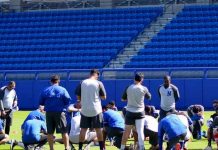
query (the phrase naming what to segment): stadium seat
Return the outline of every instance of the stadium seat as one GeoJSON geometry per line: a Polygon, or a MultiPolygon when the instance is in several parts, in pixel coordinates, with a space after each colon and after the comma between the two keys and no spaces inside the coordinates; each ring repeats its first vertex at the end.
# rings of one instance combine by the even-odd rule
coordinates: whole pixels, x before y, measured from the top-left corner
{"type": "Polygon", "coordinates": [[[102,68],[124,48],[133,39],[145,28],[149,26],[151,22],[163,13],[163,7],[142,7],[140,8],[124,8],[108,9],[74,10],[44,11],[7,13],[0,13],[0,50],[1,62],[0,70],[19,70],[64,69],[79,69],[102,68]]]}
{"type": "Polygon", "coordinates": [[[181,67],[217,67],[218,61],[217,62],[218,52],[218,40],[217,42],[218,34],[218,6],[216,5],[211,6],[205,5],[200,5],[198,6],[185,6],[183,10],[169,23],[148,43],[145,44],[144,48],[140,49],[137,55],[132,58],[131,61],[125,64],[125,68],[158,68],[181,67]]]}

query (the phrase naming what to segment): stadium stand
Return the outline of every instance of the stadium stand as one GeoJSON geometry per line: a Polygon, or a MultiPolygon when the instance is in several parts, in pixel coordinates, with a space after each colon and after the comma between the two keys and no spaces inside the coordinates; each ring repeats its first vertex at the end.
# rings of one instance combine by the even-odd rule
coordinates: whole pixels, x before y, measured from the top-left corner
{"type": "Polygon", "coordinates": [[[0,55],[2,59],[0,59],[0,70],[21,70],[66,69],[77,69],[102,68],[118,53],[145,28],[163,12],[162,7],[142,7],[138,8],[101,9],[89,10],[72,10],[31,12],[11,13],[0,13],[0,55]]]}
{"type": "Polygon", "coordinates": [[[126,63],[125,68],[161,68],[184,67],[216,67],[218,64],[217,58],[218,54],[218,43],[217,38],[218,28],[217,24],[218,20],[218,5],[196,5],[194,6],[185,6],[182,12],[178,13],[176,18],[173,19],[170,23],[166,25],[164,29],[159,32],[149,43],[145,44],[144,48],[139,51],[138,55],[133,57],[130,62],[126,63]]]}

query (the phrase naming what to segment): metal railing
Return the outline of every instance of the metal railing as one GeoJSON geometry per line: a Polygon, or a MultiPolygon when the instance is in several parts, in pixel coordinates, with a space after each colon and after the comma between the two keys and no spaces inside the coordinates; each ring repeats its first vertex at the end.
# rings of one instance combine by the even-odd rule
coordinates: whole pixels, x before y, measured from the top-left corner
{"type": "MultiPolygon", "coordinates": [[[[129,79],[133,79],[134,75],[136,72],[140,72],[144,73],[145,79],[161,79],[165,75],[169,75],[173,78],[199,78],[203,79],[208,78],[218,78],[218,68],[145,68],[131,69],[127,69],[123,68],[125,69],[100,69],[100,79],[102,80],[129,79]]],[[[88,77],[89,75],[89,71],[91,70],[87,69],[80,70],[76,69],[78,70],[32,70],[24,71],[26,70],[10,71],[0,71],[0,81],[17,80],[49,80],[50,76],[54,74],[56,74],[60,75],[61,79],[64,80],[82,80],[88,77]]]]}
{"type": "Polygon", "coordinates": [[[155,5],[164,5],[165,7],[174,6],[171,4],[213,4],[218,2],[218,0],[15,0],[0,0],[0,11],[3,12],[24,11],[43,10],[64,9],[84,9],[89,8],[87,9],[98,8],[115,8],[120,7],[143,6],[150,5],[148,6],[155,5]]]}

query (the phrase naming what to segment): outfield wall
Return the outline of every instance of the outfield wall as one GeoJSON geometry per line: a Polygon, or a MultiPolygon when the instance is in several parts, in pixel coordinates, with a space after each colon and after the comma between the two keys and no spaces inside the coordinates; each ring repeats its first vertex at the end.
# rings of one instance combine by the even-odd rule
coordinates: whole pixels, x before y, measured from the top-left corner
{"type": "MultiPolygon", "coordinates": [[[[208,109],[212,109],[212,102],[214,99],[218,99],[218,78],[211,78],[207,75],[210,73],[204,71],[201,78],[198,76],[190,78],[184,77],[173,77],[173,71],[167,71],[172,77],[172,83],[178,87],[180,92],[181,98],[177,104],[177,109],[186,109],[189,105],[194,104],[201,104],[208,109]]],[[[20,109],[33,109],[37,108],[38,104],[39,96],[42,90],[46,87],[50,85],[49,80],[51,74],[55,74],[55,72],[43,73],[44,74],[37,73],[32,75],[28,73],[28,75],[24,74],[16,75],[18,74],[13,72],[11,73],[7,73],[0,76],[0,86],[6,85],[9,80],[15,80],[17,84],[16,89],[19,101],[19,105],[20,109]]],[[[121,108],[127,104],[121,101],[121,97],[124,90],[129,84],[133,83],[133,80],[131,79],[136,71],[131,71],[131,74],[121,73],[122,77],[115,76],[119,79],[114,79],[114,73],[113,78],[111,72],[109,77],[106,73],[101,71],[101,80],[104,84],[107,92],[107,100],[101,102],[106,105],[109,101],[114,100],[119,108],[121,108]]],[[[75,103],[76,97],[74,93],[76,86],[80,83],[81,79],[85,79],[88,75],[88,71],[84,72],[76,71],[78,72],[66,72],[66,74],[58,72],[61,76],[61,85],[67,89],[72,98],[75,103]]],[[[155,76],[152,80],[152,76],[147,79],[145,79],[143,84],[148,87],[152,95],[151,101],[145,100],[145,104],[150,104],[154,105],[159,108],[160,102],[158,95],[158,87],[162,84],[163,80],[162,81],[163,74],[159,74],[157,77],[157,72],[155,72],[155,76]]],[[[178,74],[181,75],[182,73],[178,74]]]]}

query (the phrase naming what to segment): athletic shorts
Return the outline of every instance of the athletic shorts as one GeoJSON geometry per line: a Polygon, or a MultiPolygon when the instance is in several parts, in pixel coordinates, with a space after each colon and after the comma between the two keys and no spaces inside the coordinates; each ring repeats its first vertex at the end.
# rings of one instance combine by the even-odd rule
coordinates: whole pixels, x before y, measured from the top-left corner
{"type": "Polygon", "coordinates": [[[143,119],[145,115],[145,112],[144,111],[142,112],[133,113],[133,112],[126,111],[125,120],[125,124],[128,125],[135,125],[135,121],[139,119],[143,119]]]}
{"type": "Polygon", "coordinates": [[[145,137],[149,137],[149,144],[153,145],[151,146],[156,146],[158,143],[158,133],[150,130],[146,128],[144,128],[144,135],[145,137]]]}
{"type": "Polygon", "coordinates": [[[180,135],[173,138],[168,141],[168,144],[166,150],[170,150],[172,148],[181,140],[185,140],[186,134],[188,133],[184,133],[180,135]]]}
{"type": "Polygon", "coordinates": [[[0,141],[1,141],[5,138],[5,134],[0,134],[0,141]]]}
{"type": "Polygon", "coordinates": [[[93,117],[88,117],[81,114],[80,128],[102,128],[103,126],[103,117],[102,113],[99,114],[93,117]]]}
{"type": "Polygon", "coordinates": [[[68,133],[68,129],[67,125],[66,116],[64,112],[46,112],[46,118],[47,130],[48,134],[53,134],[56,128],[56,132],[59,133],[68,133]]]}
{"type": "MultiPolygon", "coordinates": [[[[85,139],[85,142],[89,142],[92,141],[97,137],[96,132],[89,132],[91,131],[87,132],[85,139]]],[[[75,143],[79,143],[79,136],[81,135],[69,135],[70,142],[75,143]]]]}

